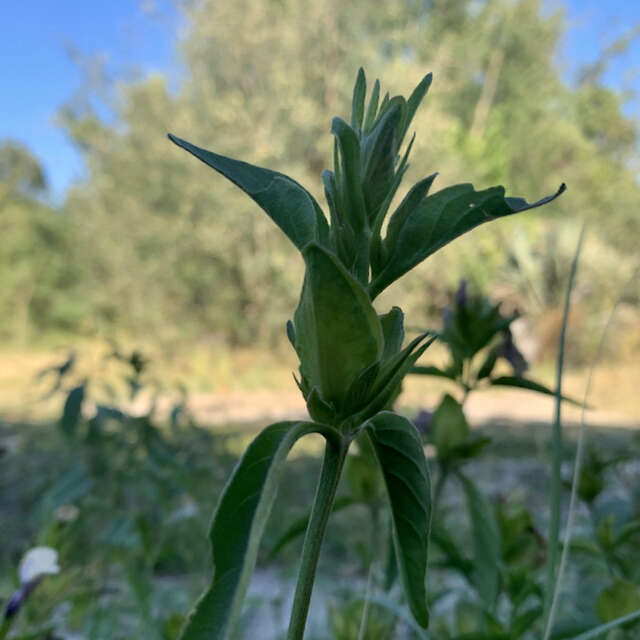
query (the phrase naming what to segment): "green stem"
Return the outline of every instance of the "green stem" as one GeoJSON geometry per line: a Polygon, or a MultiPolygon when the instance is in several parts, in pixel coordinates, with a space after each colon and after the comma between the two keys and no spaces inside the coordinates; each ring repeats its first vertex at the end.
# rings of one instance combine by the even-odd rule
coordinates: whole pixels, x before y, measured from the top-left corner
{"type": "Polygon", "coordinates": [[[287,640],[302,640],[308,613],[319,555],[327,523],[332,507],[349,445],[349,441],[345,439],[338,445],[327,440],[322,470],[319,481],[308,527],[306,533],[302,552],[302,556],[287,636],[287,640]]]}
{"type": "Polygon", "coordinates": [[[11,620],[6,618],[5,618],[1,626],[0,627],[0,640],[3,640],[7,635],[10,629],[11,625],[11,620]]]}

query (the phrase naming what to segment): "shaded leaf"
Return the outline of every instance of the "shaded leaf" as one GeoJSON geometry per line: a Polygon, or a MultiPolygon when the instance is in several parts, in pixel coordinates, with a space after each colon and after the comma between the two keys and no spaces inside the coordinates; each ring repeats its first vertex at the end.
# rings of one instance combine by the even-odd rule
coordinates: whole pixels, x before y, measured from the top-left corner
{"type": "Polygon", "coordinates": [[[394,306],[388,313],[379,316],[384,338],[384,349],[382,357],[383,360],[388,360],[401,350],[404,337],[404,329],[403,324],[404,316],[402,310],[398,307],[394,306]]]}
{"type": "MultiPolygon", "coordinates": [[[[496,378],[492,378],[489,382],[491,386],[502,386],[519,388],[537,392],[543,394],[552,396],[556,395],[555,391],[539,383],[526,378],[515,376],[501,376],[496,378]]],[[[578,406],[582,406],[582,403],[566,396],[562,396],[562,400],[578,406]]]]}
{"type": "Polygon", "coordinates": [[[469,433],[469,427],[461,405],[449,394],[445,394],[440,404],[434,413],[432,422],[433,442],[436,448],[438,457],[444,460],[450,457],[454,449],[464,444],[467,440],[469,433]]]}
{"type": "Polygon", "coordinates": [[[337,185],[341,195],[341,201],[350,225],[357,232],[365,228],[366,210],[360,175],[360,145],[357,135],[349,125],[341,119],[336,117],[332,122],[331,132],[336,138],[341,160],[341,175],[336,175],[337,185]]]}
{"type": "Polygon", "coordinates": [[[76,435],[78,426],[81,419],[82,405],[85,393],[85,385],[83,384],[72,389],[69,393],[65,401],[62,416],[59,423],[62,431],[66,436],[71,437],[76,435]]]}
{"type": "Polygon", "coordinates": [[[436,251],[457,237],[485,222],[543,205],[551,201],[565,190],[564,185],[553,195],[530,204],[519,198],[504,198],[504,187],[494,187],[481,191],[475,191],[471,184],[460,184],[442,190],[424,199],[406,218],[392,245],[388,246],[389,258],[385,267],[370,285],[370,294],[372,299],[393,282],[436,251]]]}
{"type": "Polygon", "coordinates": [[[640,587],[634,583],[630,581],[622,579],[618,579],[600,592],[596,602],[595,609],[598,615],[603,622],[608,622],[634,612],[640,609],[640,587]]]}
{"type": "Polygon", "coordinates": [[[494,606],[499,591],[500,575],[501,545],[500,531],[494,507],[467,477],[462,474],[458,473],[466,498],[471,524],[474,552],[472,579],[480,596],[489,607],[494,606]]]}
{"type": "Polygon", "coordinates": [[[358,71],[353,93],[352,105],[351,126],[354,130],[358,131],[362,128],[364,115],[364,107],[366,91],[366,79],[364,70],[361,66],[358,71]]]}
{"type": "Polygon", "coordinates": [[[419,106],[427,92],[432,82],[432,73],[428,73],[416,87],[407,101],[407,107],[402,128],[400,132],[399,141],[401,143],[405,136],[408,129],[419,106]]]}
{"type": "Polygon", "coordinates": [[[303,252],[306,264],[306,273],[300,301],[294,317],[296,349],[300,359],[303,378],[307,380],[310,389],[316,387],[325,403],[332,403],[336,409],[341,410],[349,390],[365,369],[377,362],[383,353],[383,336],[379,319],[363,288],[332,254],[316,244],[310,244],[303,252]]]}
{"type": "Polygon", "coordinates": [[[435,366],[428,365],[428,366],[417,365],[411,368],[410,373],[414,374],[435,376],[439,377],[443,377],[452,380],[456,380],[457,376],[453,372],[446,370],[441,369],[435,366]]]}
{"type": "Polygon", "coordinates": [[[299,438],[309,433],[319,433],[337,446],[340,437],[336,431],[330,427],[304,422],[283,422],[269,426],[260,433],[249,446],[237,465],[224,489],[215,513],[210,532],[214,572],[211,584],[189,617],[181,635],[181,640],[221,640],[229,638],[234,622],[239,614],[257,558],[258,548],[276,493],[278,484],[288,452],[299,438]]]}
{"type": "Polygon", "coordinates": [[[392,512],[395,553],[409,606],[414,617],[421,626],[426,627],[429,621],[427,606],[425,582],[427,567],[429,531],[431,516],[430,481],[423,448],[416,430],[410,421],[399,415],[384,411],[368,421],[366,426],[383,474],[392,512]]]}

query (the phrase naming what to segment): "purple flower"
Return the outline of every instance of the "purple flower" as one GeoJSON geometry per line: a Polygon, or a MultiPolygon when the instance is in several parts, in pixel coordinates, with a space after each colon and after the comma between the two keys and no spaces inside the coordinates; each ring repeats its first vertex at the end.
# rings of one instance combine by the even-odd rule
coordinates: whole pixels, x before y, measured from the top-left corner
{"type": "Polygon", "coordinates": [[[432,423],[433,417],[433,413],[427,410],[422,409],[417,415],[413,422],[417,430],[423,435],[428,435],[430,431],[432,423]]]}
{"type": "Polygon", "coordinates": [[[499,356],[507,360],[510,364],[515,376],[522,377],[529,367],[528,363],[523,355],[514,343],[511,331],[507,328],[504,333],[504,340],[499,351],[499,356]]]}
{"type": "Polygon", "coordinates": [[[455,295],[455,301],[458,306],[462,307],[466,306],[468,298],[467,291],[467,279],[461,279],[459,287],[455,295]]]}

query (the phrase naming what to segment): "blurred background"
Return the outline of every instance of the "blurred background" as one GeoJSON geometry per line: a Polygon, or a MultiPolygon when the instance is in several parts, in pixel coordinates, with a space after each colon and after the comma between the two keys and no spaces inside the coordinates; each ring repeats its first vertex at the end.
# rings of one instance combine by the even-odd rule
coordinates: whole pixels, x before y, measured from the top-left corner
{"type": "Polygon", "coordinates": [[[441,310],[460,279],[519,310],[532,361],[542,369],[554,357],[559,328],[559,305],[578,231],[585,220],[589,227],[571,318],[569,364],[579,368],[590,362],[614,299],[624,296],[605,350],[610,369],[602,398],[627,413],[639,410],[632,369],[640,347],[639,282],[628,284],[638,260],[640,205],[638,126],[640,75],[640,9],[628,2],[469,0],[444,1],[402,0],[373,7],[370,2],[174,2],[50,3],[14,3],[3,11],[6,35],[0,44],[4,73],[0,113],[0,267],[3,277],[0,295],[1,400],[22,402],[14,392],[55,354],[74,349],[90,355],[111,340],[137,346],[158,362],[161,378],[197,391],[242,391],[248,388],[287,388],[296,362],[282,331],[299,295],[302,262],[271,222],[241,192],[166,141],[168,130],[220,153],[289,173],[323,201],[319,172],[331,164],[330,118],[347,115],[356,70],[361,65],[393,93],[407,94],[427,71],[434,72],[433,86],[414,124],[417,135],[408,182],[439,170],[439,186],[471,180],[478,188],[503,183],[511,194],[538,200],[566,181],[570,191],[553,205],[480,230],[439,253],[382,299],[381,307],[400,302],[414,326],[438,326],[441,310]]]}
{"type": "MultiPolygon", "coordinates": [[[[283,416],[304,416],[306,408],[290,376],[298,364],[283,331],[297,304],[303,272],[300,256],[261,210],[225,180],[166,140],[169,131],[202,147],[291,175],[324,203],[320,173],[332,164],[331,118],[349,116],[353,83],[359,66],[393,94],[408,95],[429,70],[434,82],[412,125],[417,134],[405,187],[437,170],[439,188],[461,181],[483,188],[502,183],[510,195],[537,201],[566,181],[569,191],[551,205],[482,227],[444,248],[378,299],[379,311],[402,305],[410,329],[440,328],[462,280],[470,296],[489,296],[505,316],[517,311],[496,371],[529,367],[528,376],[552,388],[569,272],[581,226],[588,227],[572,300],[565,361],[565,393],[581,399],[608,319],[610,323],[589,396],[588,424],[599,428],[580,524],[598,531],[598,546],[619,564],[580,564],[568,581],[578,595],[564,601],[561,615],[590,625],[626,613],[615,604],[640,608],[640,498],[638,472],[640,409],[640,181],[640,5],[624,0],[397,0],[376,3],[364,0],[209,0],[78,2],[6,2],[2,9],[0,117],[0,545],[0,607],[19,586],[16,568],[24,550],[39,543],[59,551],[62,574],[44,581],[15,627],[16,638],[141,638],[173,640],[205,578],[206,528],[220,488],[256,430],[283,416]],[[618,593],[594,614],[594,600],[620,567],[629,571],[618,593]],[[614,556],[613,517],[627,528],[628,556],[614,556]]],[[[397,406],[417,421],[433,450],[432,413],[443,393],[458,394],[481,445],[483,460],[469,462],[473,476],[500,509],[504,537],[516,526],[531,553],[523,574],[533,576],[544,554],[552,399],[526,391],[483,388],[471,398],[443,378],[409,376],[397,406]]],[[[382,543],[375,536],[384,502],[377,473],[359,453],[340,491],[342,504],[356,507],[332,517],[309,637],[360,640],[361,596],[382,543]]],[[[294,450],[268,532],[244,620],[261,638],[282,637],[300,541],[285,530],[310,502],[318,466],[317,441],[294,450]]],[[[402,594],[391,590],[395,614],[372,608],[368,639],[417,638],[397,614],[402,594]]],[[[435,617],[449,639],[470,626],[446,621],[469,588],[445,571],[429,588],[452,587],[435,617]]],[[[446,488],[443,513],[454,518],[463,556],[473,546],[460,523],[462,496],[446,488]]],[[[567,463],[570,468],[579,410],[566,407],[567,463]]],[[[446,347],[434,345],[419,364],[445,367],[446,347]]],[[[446,547],[434,563],[446,568],[446,547]]]]}

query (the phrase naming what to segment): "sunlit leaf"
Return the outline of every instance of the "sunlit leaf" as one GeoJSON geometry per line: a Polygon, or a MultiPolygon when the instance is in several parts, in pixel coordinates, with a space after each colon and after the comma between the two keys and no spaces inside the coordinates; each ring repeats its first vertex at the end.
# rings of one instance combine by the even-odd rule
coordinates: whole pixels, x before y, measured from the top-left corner
{"type": "Polygon", "coordinates": [[[300,184],[283,174],[226,157],[198,147],[169,133],[169,138],[177,145],[183,148],[227,178],[253,199],[272,219],[290,239],[298,249],[302,250],[309,242],[313,241],[328,244],[329,228],[325,217],[316,201],[300,184]]]}

